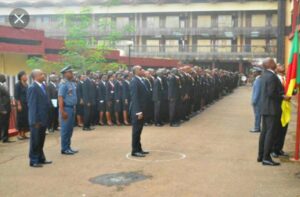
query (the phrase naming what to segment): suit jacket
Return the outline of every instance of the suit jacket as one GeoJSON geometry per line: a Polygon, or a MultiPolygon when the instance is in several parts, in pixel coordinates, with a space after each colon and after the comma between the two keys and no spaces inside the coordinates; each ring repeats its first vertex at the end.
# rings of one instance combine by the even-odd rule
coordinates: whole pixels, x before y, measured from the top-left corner
{"type": "Polygon", "coordinates": [[[152,99],[155,103],[157,101],[161,101],[163,98],[163,87],[162,80],[160,81],[157,77],[154,81],[153,88],[153,92],[152,99]]]}
{"type": "Polygon", "coordinates": [[[83,81],[79,81],[77,84],[76,92],[77,94],[77,104],[79,104],[81,99],[83,99],[82,93],[83,95],[82,91],[83,81]]]}
{"type": "Polygon", "coordinates": [[[106,98],[106,87],[104,83],[105,82],[100,81],[98,86],[97,89],[98,89],[97,92],[98,98],[97,96],[98,102],[102,101],[104,102],[106,98]]]}
{"type": "MultiPolygon", "coordinates": [[[[49,100],[54,99],[58,99],[58,93],[57,86],[54,85],[50,82],[49,82],[47,87],[47,91],[49,98],[49,100]]],[[[52,102],[50,102],[52,107],[53,107],[52,104],[52,102]]]]}
{"type": "Polygon", "coordinates": [[[126,100],[130,101],[130,83],[129,83],[124,80],[123,83],[122,98],[123,100],[128,99],[126,100]]]}
{"type": "Polygon", "coordinates": [[[86,78],[82,85],[82,96],[84,104],[90,103],[91,105],[95,105],[96,101],[96,85],[91,79],[87,78],[87,80],[86,78]]]}
{"type": "Polygon", "coordinates": [[[136,77],[134,77],[131,82],[130,85],[131,103],[129,109],[130,113],[132,116],[136,116],[137,113],[141,113],[145,114],[147,102],[146,103],[147,99],[148,92],[145,84],[141,80],[136,77]]]}
{"type": "Polygon", "coordinates": [[[122,83],[120,81],[116,81],[114,85],[115,85],[114,98],[115,100],[119,100],[120,103],[122,100],[122,83]]]}
{"type": "Polygon", "coordinates": [[[176,100],[180,98],[179,93],[179,83],[178,85],[177,79],[175,75],[171,75],[168,81],[168,99],[171,100],[176,100]]]}
{"type": "Polygon", "coordinates": [[[107,103],[109,101],[113,101],[114,99],[114,93],[115,89],[114,85],[110,84],[114,82],[107,81],[106,86],[106,99],[107,103]]]}
{"type": "Polygon", "coordinates": [[[252,105],[258,105],[259,103],[261,91],[261,76],[260,76],[256,78],[253,84],[252,93],[252,102],[251,100],[252,105]]]}
{"type": "Polygon", "coordinates": [[[48,122],[48,116],[50,104],[49,99],[47,93],[44,93],[41,87],[35,82],[28,88],[27,96],[28,108],[29,125],[34,125],[38,123],[45,127],[47,126],[48,122]]]}
{"type": "Polygon", "coordinates": [[[261,93],[260,102],[261,114],[264,115],[273,115],[273,116],[282,114],[281,113],[281,104],[283,99],[284,91],[283,86],[282,86],[280,81],[276,75],[277,74],[275,74],[268,70],[266,70],[263,74],[261,78],[261,93]]]}
{"type": "Polygon", "coordinates": [[[8,92],[7,88],[0,84],[0,111],[6,111],[8,114],[11,110],[10,97],[9,90],[8,92]]]}

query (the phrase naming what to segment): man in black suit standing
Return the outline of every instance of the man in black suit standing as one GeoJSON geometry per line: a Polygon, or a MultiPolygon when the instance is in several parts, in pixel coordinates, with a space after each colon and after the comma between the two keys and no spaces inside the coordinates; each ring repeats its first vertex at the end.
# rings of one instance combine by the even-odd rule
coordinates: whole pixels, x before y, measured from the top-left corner
{"type": "Polygon", "coordinates": [[[96,95],[95,87],[94,83],[90,77],[91,77],[91,73],[92,72],[88,71],[86,73],[87,76],[82,85],[82,90],[83,108],[83,116],[84,121],[83,130],[85,131],[89,131],[94,130],[91,128],[92,112],[93,108],[95,105],[95,97],[96,99],[95,93],[96,95]]]}
{"type": "Polygon", "coordinates": [[[53,132],[56,130],[58,130],[58,86],[57,84],[58,78],[55,74],[51,74],[49,77],[49,82],[47,87],[47,91],[49,98],[50,102],[49,119],[49,123],[48,128],[49,132],[53,132]]]}
{"type": "Polygon", "coordinates": [[[4,75],[2,74],[0,74],[0,141],[1,139],[3,143],[8,143],[12,141],[9,141],[9,137],[8,133],[10,116],[11,108],[10,95],[8,90],[5,85],[6,79],[4,75]]]}
{"type": "Polygon", "coordinates": [[[30,138],[30,153],[29,151],[30,165],[32,167],[41,167],[45,164],[51,164],[52,162],[46,160],[43,150],[48,122],[48,117],[50,104],[48,95],[47,94],[46,87],[44,83],[45,79],[44,73],[38,69],[33,70],[31,75],[34,81],[34,82],[28,89],[27,95],[28,107],[28,113],[30,129],[31,133],[30,138]]]}
{"type": "Polygon", "coordinates": [[[179,126],[178,113],[178,106],[180,103],[180,94],[179,90],[180,86],[179,80],[180,80],[178,76],[178,72],[177,68],[173,68],[171,71],[171,73],[168,82],[168,90],[169,108],[170,126],[173,127],[177,127],[179,126]]]}
{"type": "Polygon", "coordinates": [[[283,88],[280,81],[275,73],[276,65],[275,60],[268,58],[263,61],[263,67],[266,69],[261,78],[261,94],[260,103],[262,119],[263,120],[262,131],[260,135],[259,144],[258,162],[262,162],[263,165],[277,166],[281,164],[273,161],[271,157],[271,153],[274,142],[274,135],[277,131],[278,127],[278,121],[280,120],[281,108],[281,104],[283,99],[290,100],[290,97],[285,96],[283,88]]]}
{"type": "Polygon", "coordinates": [[[141,134],[143,129],[144,123],[144,117],[146,109],[146,105],[147,97],[148,94],[146,85],[142,78],[143,74],[143,71],[141,67],[137,65],[133,67],[133,72],[134,76],[130,84],[131,101],[130,108],[129,110],[131,115],[132,121],[132,151],[131,155],[135,157],[145,157],[145,154],[149,154],[149,152],[147,152],[143,151],[141,143],[141,134]]]}
{"type": "Polygon", "coordinates": [[[162,114],[161,106],[163,98],[163,89],[164,91],[162,79],[163,72],[160,68],[157,72],[157,77],[155,80],[154,78],[153,91],[152,99],[154,103],[154,118],[155,126],[156,126],[160,127],[164,125],[163,124],[161,118],[161,112],[162,114]]]}

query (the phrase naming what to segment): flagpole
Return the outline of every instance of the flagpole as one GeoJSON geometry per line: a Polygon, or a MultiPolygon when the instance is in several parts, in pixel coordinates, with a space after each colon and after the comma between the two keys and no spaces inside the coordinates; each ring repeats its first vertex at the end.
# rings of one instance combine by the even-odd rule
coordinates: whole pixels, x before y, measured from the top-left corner
{"type": "MultiPolygon", "coordinates": [[[[299,157],[300,139],[300,87],[298,87],[297,102],[297,113],[296,134],[295,151],[294,159],[295,161],[299,161],[299,157]]],[[[298,0],[294,0],[293,3],[293,16],[292,27],[292,31],[295,35],[295,31],[298,31],[298,16],[299,4],[298,0]]]]}
{"type": "Polygon", "coordinates": [[[300,139],[300,88],[298,88],[298,100],[297,115],[297,125],[296,136],[296,140],[295,151],[294,160],[298,161],[299,159],[299,155],[300,139]]]}

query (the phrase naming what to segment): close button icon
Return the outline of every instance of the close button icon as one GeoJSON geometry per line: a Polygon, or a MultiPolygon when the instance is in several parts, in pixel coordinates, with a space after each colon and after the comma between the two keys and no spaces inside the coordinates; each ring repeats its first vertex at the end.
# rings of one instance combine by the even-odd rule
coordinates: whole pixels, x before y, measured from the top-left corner
{"type": "Polygon", "coordinates": [[[29,23],[30,17],[27,11],[21,8],[16,8],[10,13],[9,18],[9,23],[10,23],[12,27],[19,29],[25,28],[29,23]]]}

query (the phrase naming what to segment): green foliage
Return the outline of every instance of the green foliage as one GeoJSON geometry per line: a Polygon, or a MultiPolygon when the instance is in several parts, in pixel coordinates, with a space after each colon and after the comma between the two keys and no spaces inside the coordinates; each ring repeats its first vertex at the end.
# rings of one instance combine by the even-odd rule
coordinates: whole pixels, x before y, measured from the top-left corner
{"type": "Polygon", "coordinates": [[[42,58],[38,57],[32,57],[27,60],[26,63],[29,68],[33,70],[34,69],[40,69],[47,73],[55,72],[59,72],[63,67],[63,65],[57,62],[54,62],[48,61],[42,58]]]}

